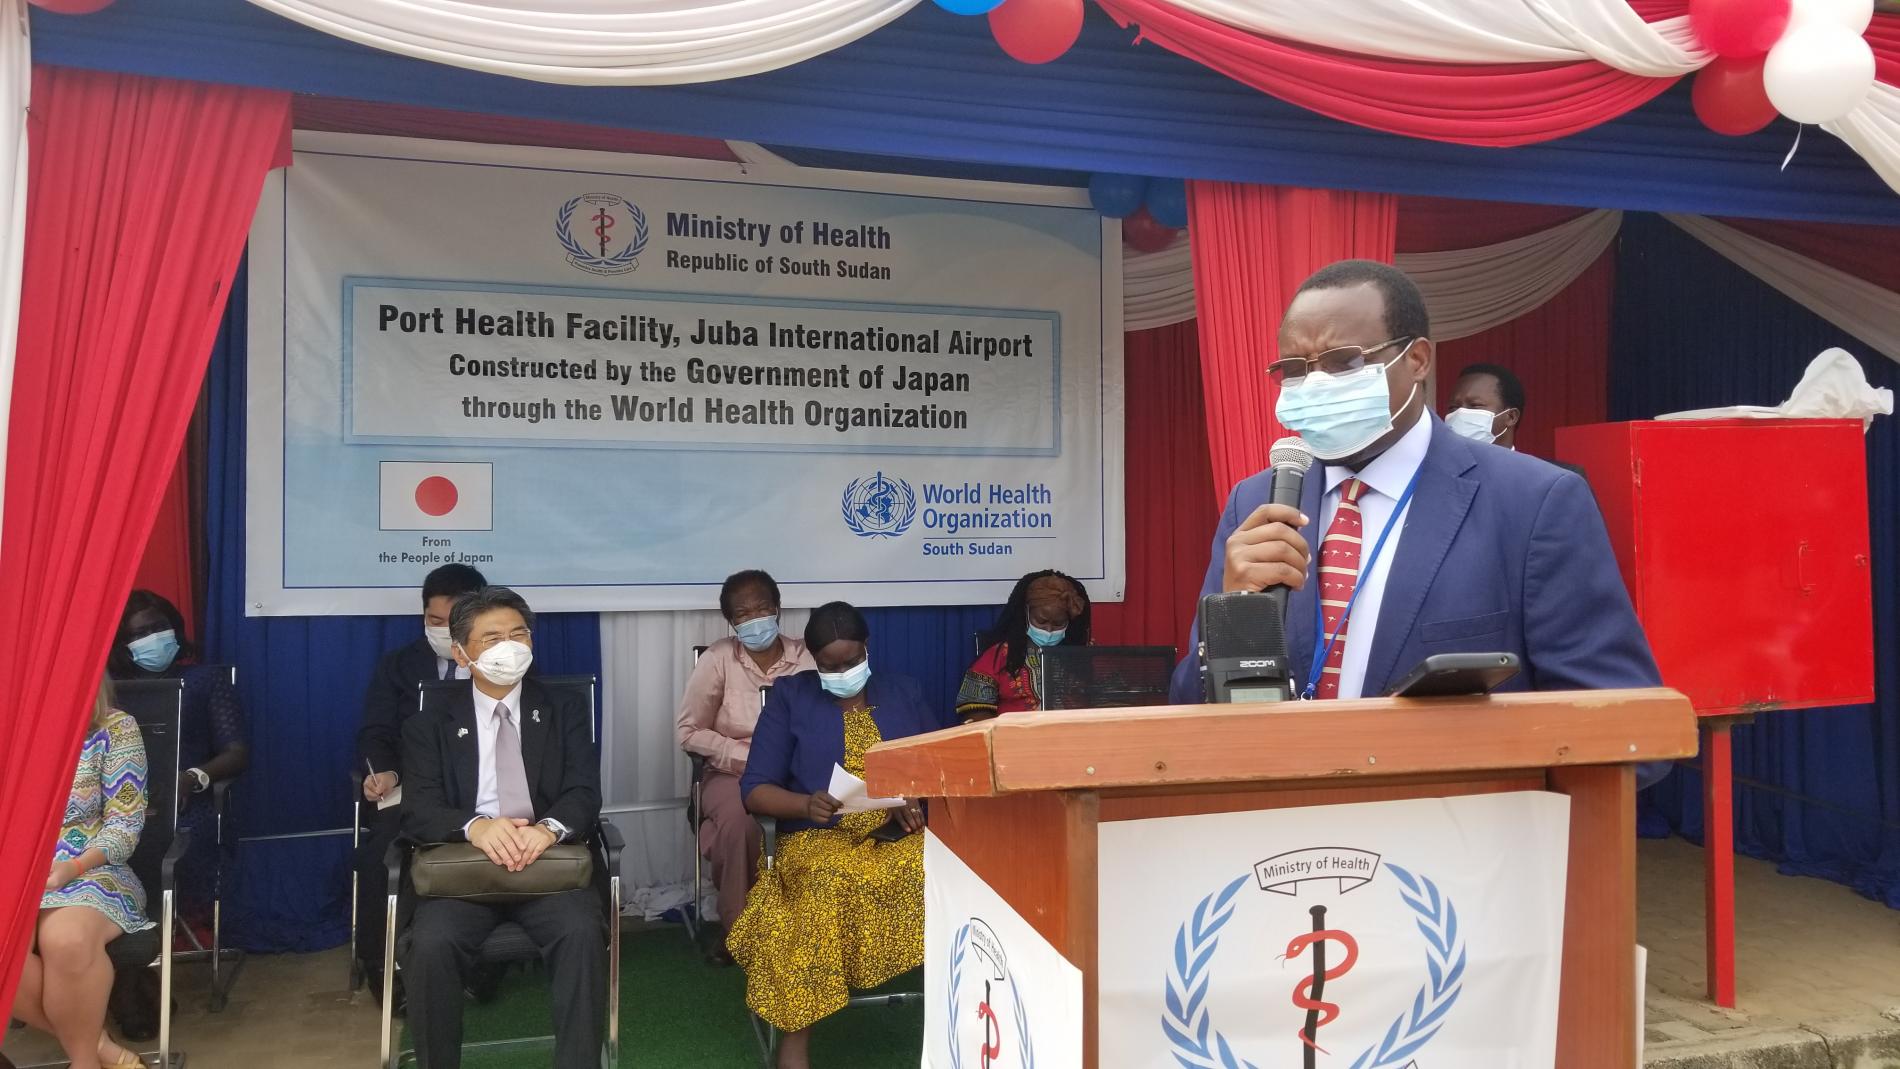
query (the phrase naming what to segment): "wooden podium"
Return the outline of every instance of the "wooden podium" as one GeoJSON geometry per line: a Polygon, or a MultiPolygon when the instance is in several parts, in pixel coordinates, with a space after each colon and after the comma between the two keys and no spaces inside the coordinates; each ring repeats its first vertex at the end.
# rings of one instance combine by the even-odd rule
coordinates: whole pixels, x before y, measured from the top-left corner
{"type": "Polygon", "coordinates": [[[1097,1018],[1097,829],[1108,821],[1531,790],[1558,791],[1572,798],[1557,1064],[1561,1069],[1613,1069],[1635,1060],[1635,829],[1633,763],[1694,756],[1697,721],[1687,698],[1671,689],[1519,694],[1473,699],[1391,699],[1014,714],[986,722],[878,745],[865,758],[871,794],[932,799],[930,829],[1084,975],[1084,1065],[1109,1069],[1099,1058],[1097,1018]]]}

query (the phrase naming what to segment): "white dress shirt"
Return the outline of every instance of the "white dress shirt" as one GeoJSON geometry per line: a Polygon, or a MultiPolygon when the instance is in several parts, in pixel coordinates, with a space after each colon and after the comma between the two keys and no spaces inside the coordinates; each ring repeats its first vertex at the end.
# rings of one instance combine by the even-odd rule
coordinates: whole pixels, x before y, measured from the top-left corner
{"type": "MultiPolygon", "coordinates": [[[[1429,413],[1422,413],[1412,428],[1359,472],[1329,463],[1325,470],[1326,483],[1317,541],[1313,543],[1312,567],[1317,568],[1324,537],[1343,497],[1342,484],[1355,476],[1367,487],[1358,500],[1362,521],[1361,572],[1357,581],[1357,595],[1346,626],[1338,695],[1341,699],[1362,697],[1367,664],[1380,617],[1384,588],[1403,533],[1405,518],[1401,515],[1369,569],[1366,564],[1396,505],[1423,462],[1430,444],[1434,420],[1429,413]]],[[[1317,635],[1316,645],[1322,649],[1330,634],[1317,635]]]]}
{"type": "Polygon", "coordinates": [[[496,704],[505,702],[515,725],[518,738],[521,732],[522,714],[520,703],[522,687],[518,684],[501,702],[484,693],[479,687],[473,687],[476,723],[479,746],[479,775],[475,811],[478,818],[493,818],[499,815],[499,793],[495,754],[500,722],[495,715],[496,704]]]}

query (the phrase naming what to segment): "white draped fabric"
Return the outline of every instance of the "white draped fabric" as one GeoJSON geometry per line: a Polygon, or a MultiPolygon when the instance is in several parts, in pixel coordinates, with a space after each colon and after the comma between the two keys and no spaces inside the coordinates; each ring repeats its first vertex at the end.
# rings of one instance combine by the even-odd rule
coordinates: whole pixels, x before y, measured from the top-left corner
{"type": "MultiPolygon", "coordinates": [[[[1531,312],[1564,290],[1604,252],[1620,228],[1621,212],[1599,209],[1544,231],[1492,245],[1438,252],[1397,254],[1394,262],[1416,280],[1425,298],[1436,339],[1450,340],[1480,333],[1531,312]]],[[[1188,241],[1181,241],[1158,254],[1129,254],[1124,258],[1125,324],[1131,330],[1162,326],[1194,317],[1193,283],[1188,241]]]]}
{"type": "Polygon", "coordinates": [[[27,110],[31,80],[30,48],[25,0],[0,0],[0,116],[4,116],[4,127],[0,127],[0,496],[3,496],[8,419],[20,306],[28,173],[27,110]]]}
{"type": "MultiPolygon", "coordinates": [[[[601,613],[602,671],[602,780],[604,807],[627,841],[622,867],[627,912],[652,918],[691,900],[693,848],[685,820],[684,803],[690,789],[690,766],[675,737],[675,714],[692,666],[692,649],[731,634],[718,611],[601,613]]],[[[810,611],[787,609],[781,616],[781,627],[789,634],[801,634],[810,611]]],[[[711,883],[707,872],[705,888],[711,908],[711,883]]]]}
{"type": "Polygon", "coordinates": [[[1155,253],[1142,253],[1124,248],[1123,267],[1124,297],[1123,321],[1125,330],[1131,331],[1163,327],[1195,318],[1196,312],[1189,236],[1184,235],[1167,248],[1155,253]]]}
{"type": "Polygon", "coordinates": [[[1894,360],[1900,361],[1900,295],[1847,273],[1701,216],[1666,214],[1669,221],[1786,296],[1894,360]]]}
{"type": "Polygon", "coordinates": [[[1627,73],[1672,78],[1701,68],[1710,57],[1695,44],[1686,16],[1646,24],[1624,0],[1358,0],[1342,4],[1316,4],[1308,0],[1173,0],[1174,6],[1246,31],[1373,56],[1459,63],[1541,63],[1595,60],[1627,73]]]}
{"type": "Polygon", "coordinates": [[[538,81],[582,85],[652,85],[691,83],[746,76],[792,65],[853,41],[896,19],[920,0],[640,0],[303,0],[251,0],[255,5],[332,35],[428,61],[538,81]]]}
{"type": "Polygon", "coordinates": [[[1621,226],[1621,212],[1600,209],[1543,231],[1495,244],[1448,251],[1397,254],[1394,263],[1415,280],[1424,296],[1435,339],[1444,341],[1476,335],[1533,311],[1565,289],[1605,251],[1621,226]]]}
{"type": "Polygon", "coordinates": [[[1823,129],[1840,138],[1856,151],[1891,188],[1900,191],[1900,88],[1883,82],[1876,82],[1867,98],[1842,119],[1821,125],[1823,129]]]}

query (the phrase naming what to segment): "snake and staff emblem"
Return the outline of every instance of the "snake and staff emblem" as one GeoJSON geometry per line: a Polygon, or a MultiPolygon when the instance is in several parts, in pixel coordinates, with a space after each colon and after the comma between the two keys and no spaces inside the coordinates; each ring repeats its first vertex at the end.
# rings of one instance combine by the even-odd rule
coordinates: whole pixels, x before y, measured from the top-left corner
{"type": "Polygon", "coordinates": [[[640,207],[617,194],[589,193],[566,200],[557,210],[555,233],[571,265],[590,273],[600,275],[618,275],[634,270],[650,236],[646,216],[640,207]]]}
{"type": "Polygon", "coordinates": [[[991,1069],[992,1061],[1001,1055],[1001,1029],[991,1004],[991,980],[985,979],[985,994],[976,1011],[983,1026],[983,1035],[979,1052],[981,1069],[991,1069]]]}
{"type": "Polygon", "coordinates": [[[1298,1034],[1302,1046],[1303,1069],[1316,1069],[1318,1053],[1329,1053],[1317,1043],[1319,1029],[1338,1019],[1341,1011],[1337,1004],[1323,1001],[1326,982],[1338,979],[1350,971],[1358,958],[1358,942],[1346,931],[1326,928],[1327,906],[1315,905],[1309,911],[1312,918],[1312,932],[1295,937],[1288,944],[1283,959],[1291,961],[1310,948],[1312,953],[1312,973],[1297,984],[1293,993],[1293,1001],[1296,1007],[1306,1010],[1305,1022],[1298,1034]],[[1330,941],[1343,947],[1344,957],[1337,966],[1327,967],[1327,945],[1330,941]]]}

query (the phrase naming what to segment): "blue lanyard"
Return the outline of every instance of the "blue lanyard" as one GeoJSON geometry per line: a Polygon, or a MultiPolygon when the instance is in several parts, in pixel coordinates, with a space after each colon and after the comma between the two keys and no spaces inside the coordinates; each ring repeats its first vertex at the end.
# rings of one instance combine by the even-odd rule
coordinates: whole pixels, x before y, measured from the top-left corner
{"type": "MultiPolygon", "coordinates": [[[[1317,683],[1335,645],[1345,629],[1353,607],[1365,585],[1363,581],[1370,574],[1390,534],[1404,513],[1417,485],[1423,469],[1422,464],[1405,488],[1373,547],[1370,556],[1361,563],[1354,589],[1337,627],[1322,647],[1318,642],[1319,637],[1325,635],[1322,601],[1323,585],[1317,585],[1314,592],[1316,645],[1315,654],[1301,698],[1308,701],[1314,698],[1317,683]]],[[[1320,564],[1315,563],[1314,583],[1323,584],[1319,569],[1320,564]]]]}

